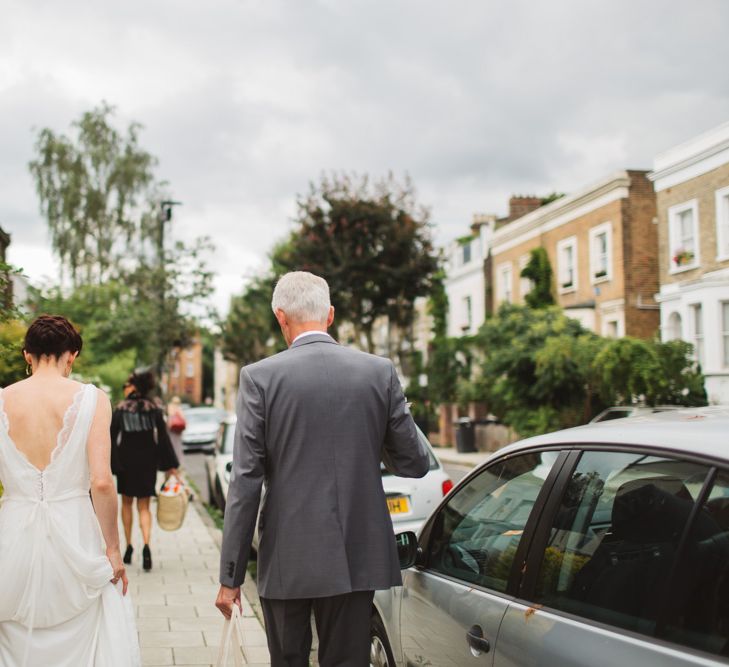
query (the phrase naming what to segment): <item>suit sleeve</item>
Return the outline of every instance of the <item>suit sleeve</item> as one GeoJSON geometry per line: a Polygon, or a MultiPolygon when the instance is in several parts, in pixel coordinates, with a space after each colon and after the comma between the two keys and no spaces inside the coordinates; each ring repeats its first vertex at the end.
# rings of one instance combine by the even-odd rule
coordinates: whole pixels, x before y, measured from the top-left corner
{"type": "Polygon", "coordinates": [[[229,587],[239,587],[244,579],[258,514],[265,469],[265,408],[263,395],[244,367],[241,372],[237,403],[237,420],[234,443],[233,460],[225,511],[220,572],[220,583],[229,587]]]}
{"type": "Polygon", "coordinates": [[[415,424],[409,409],[394,367],[391,363],[390,367],[389,396],[389,413],[384,445],[382,452],[382,460],[388,470],[397,476],[418,478],[424,476],[429,470],[429,456],[426,448],[419,438],[415,424]]]}

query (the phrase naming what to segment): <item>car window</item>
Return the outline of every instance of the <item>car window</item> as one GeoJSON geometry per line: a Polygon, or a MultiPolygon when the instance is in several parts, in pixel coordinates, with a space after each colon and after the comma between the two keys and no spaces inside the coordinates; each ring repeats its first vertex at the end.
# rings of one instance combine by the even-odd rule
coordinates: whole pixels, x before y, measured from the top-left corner
{"type": "Polygon", "coordinates": [[[632,414],[632,410],[612,410],[607,412],[597,421],[606,421],[625,418],[628,417],[632,414]]]}
{"type": "Polygon", "coordinates": [[[639,632],[653,634],[666,587],[673,567],[679,542],[708,471],[704,465],[635,453],[591,451],[583,454],[567,486],[552,525],[537,581],[537,602],[591,619],[639,632]]]}
{"type": "Polygon", "coordinates": [[[718,476],[693,525],[674,580],[669,601],[668,620],[664,633],[669,640],[724,656],[729,656],[729,473],[722,472],[718,476]]]}
{"type": "Polygon", "coordinates": [[[547,476],[558,456],[559,452],[543,452],[519,455],[491,466],[460,488],[440,511],[435,520],[428,545],[428,566],[430,570],[451,576],[501,592],[505,591],[516,551],[528,518],[547,476]]]}
{"type": "Polygon", "coordinates": [[[234,439],[236,427],[236,423],[225,423],[223,426],[223,432],[221,440],[221,453],[225,454],[229,454],[233,453],[234,447],[234,439]]]}

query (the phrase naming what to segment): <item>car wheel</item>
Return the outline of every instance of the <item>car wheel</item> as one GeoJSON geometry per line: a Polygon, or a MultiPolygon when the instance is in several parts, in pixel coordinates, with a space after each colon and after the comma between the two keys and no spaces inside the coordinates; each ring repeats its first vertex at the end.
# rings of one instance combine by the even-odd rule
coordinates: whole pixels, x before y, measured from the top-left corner
{"type": "Polygon", "coordinates": [[[395,667],[395,662],[389,644],[383,624],[379,616],[375,613],[371,618],[370,633],[370,667],[395,667]]]}

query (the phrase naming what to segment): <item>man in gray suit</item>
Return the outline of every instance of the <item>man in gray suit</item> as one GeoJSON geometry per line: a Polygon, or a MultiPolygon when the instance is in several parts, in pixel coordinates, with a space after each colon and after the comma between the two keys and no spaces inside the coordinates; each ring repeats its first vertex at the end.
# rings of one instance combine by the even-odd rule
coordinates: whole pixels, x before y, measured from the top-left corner
{"type": "Polygon", "coordinates": [[[369,665],[369,625],[374,591],[402,584],[396,546],[381,479],[381,460],[392,473],[407,477],[423,477],[429,469],[429,459],[410,414],[393,364],[388,360],[340,346],[326,333],[334,318],[327,282],[305,271],[283,275],[275,289],[271,306],[290,349],[241,369],[233,463],[225,515],[217,607],[229,618],[233,604],[238,604],[258,513],[262,484],[266,487],[259,520],[258,584],[273,667],[308,667],[312,639],[310,619],[313,610],[319,639],[319,660],[322,667],[341,666],[356,667],[369,665]]]}

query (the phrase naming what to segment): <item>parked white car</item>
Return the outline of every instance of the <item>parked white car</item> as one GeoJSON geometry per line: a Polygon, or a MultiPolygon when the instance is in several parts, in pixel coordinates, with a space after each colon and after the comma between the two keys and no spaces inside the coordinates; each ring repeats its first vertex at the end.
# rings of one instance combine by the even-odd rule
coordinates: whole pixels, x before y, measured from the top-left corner
{"type": "MultiPolygon", "coordinates": [[[[382,482],[394,527],[396,532],[417,531],[425,519],[451,489],[453,484],[434,454],[431,446],[423,434],[418,431],[420,437],[427,447],[430,459],[430,471],[421,479],[408,479],[397,477],[382,469],[382,482]]],[[[223,420],[217,437],[212,455],[206,457],[208,487],[210,502],[224,511],[228,488],[232,462],[236,417],[232,415],[223,420]]]]}

